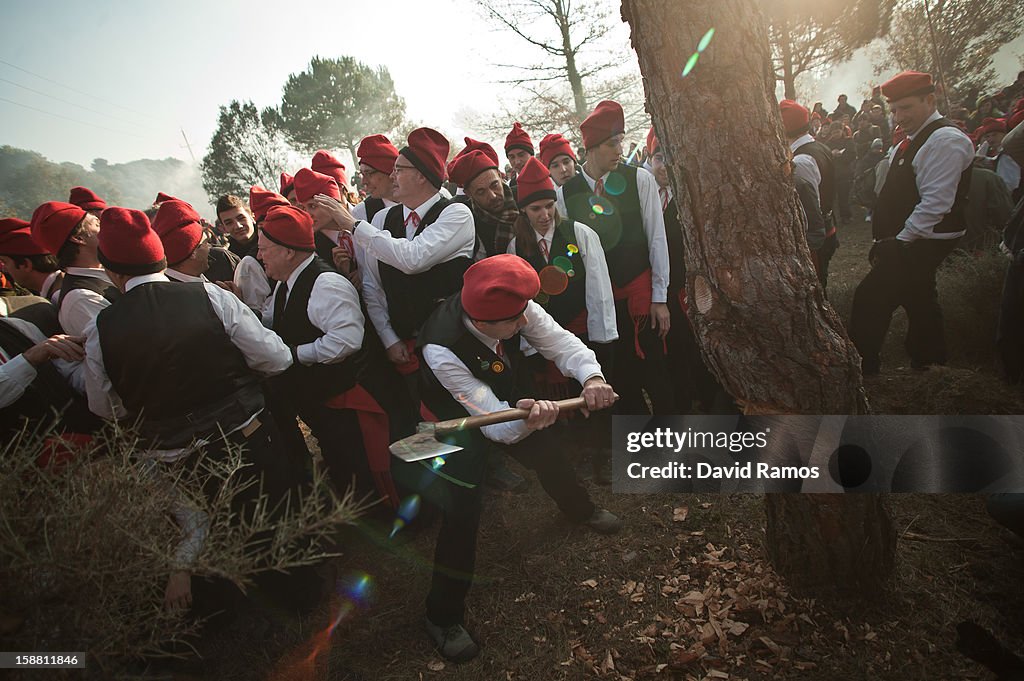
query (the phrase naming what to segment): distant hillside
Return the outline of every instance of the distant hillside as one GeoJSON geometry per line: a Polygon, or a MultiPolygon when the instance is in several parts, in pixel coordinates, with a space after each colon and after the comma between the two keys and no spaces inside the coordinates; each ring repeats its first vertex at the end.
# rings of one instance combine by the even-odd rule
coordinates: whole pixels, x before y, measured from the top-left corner
{"type": "Polygon", "coordinates": [[[200,213],[213,217],[201,184],[201,177],[197,167],[173,158],[157,160],[145,159],[119,164],[110,164],[104,159],[94,159],[90,171],[75,163],[55,163],[36,152],[4,145],[0,150],[0,217],[15,216],[28,220],[38,204],[53,200],[66,201],[71,187],[81,185],[90,188],[110,204],[142,209],[149,207],[158,193],[162,191],[192,203],[200,213]]]}

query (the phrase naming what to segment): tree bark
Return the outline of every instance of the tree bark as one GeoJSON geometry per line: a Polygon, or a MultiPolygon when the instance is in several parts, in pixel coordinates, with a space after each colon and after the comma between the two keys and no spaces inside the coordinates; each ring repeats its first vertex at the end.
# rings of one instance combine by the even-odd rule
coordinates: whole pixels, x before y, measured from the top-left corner
{"type": "MultiPolygon", "coordinates": [[[[747,414],[858,414],[867,411],[860,371],[860,358],[817,281],[805,238],[805,225],[792,182],[788,148],[783,141],[765,23],[754,0],[691,0],[672,4],[657,0],[622,0],[623,19],[629,22],[646,90],[648,111],[670,160],[669,168],[683,228],[691,318],[709,368],[747,414]],[[714,38],[687,77],[680,73],[707,30],[716,27],[714,38]]],[[[887,508],[881,496],[828,495],[767,495],[769,556],[796,591],[820,591],[826,584],[839,593],[852,583],[886,583],[891,573],[895,545],[887,508]]]]}

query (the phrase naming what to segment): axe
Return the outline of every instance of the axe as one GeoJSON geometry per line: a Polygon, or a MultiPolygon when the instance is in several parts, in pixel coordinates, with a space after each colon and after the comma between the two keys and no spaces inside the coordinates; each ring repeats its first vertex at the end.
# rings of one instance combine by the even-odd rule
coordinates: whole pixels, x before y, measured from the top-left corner
{"type": "MultiPolygon", "coordinates": [[[[458,432],[528,418],[530,411],[526,409],[513,408],[492,413],[465,417],[432,423],[420,423],[420,432],[392,443],[389,447],[391,454],[405,462],[413,462],[441,456],[460,451],[462,447],[441,442],[439,438],[458,432]]],[[[573,411],[585,407],[586,403],[583,396],[554,402],[561,412],[573,411]]]]}

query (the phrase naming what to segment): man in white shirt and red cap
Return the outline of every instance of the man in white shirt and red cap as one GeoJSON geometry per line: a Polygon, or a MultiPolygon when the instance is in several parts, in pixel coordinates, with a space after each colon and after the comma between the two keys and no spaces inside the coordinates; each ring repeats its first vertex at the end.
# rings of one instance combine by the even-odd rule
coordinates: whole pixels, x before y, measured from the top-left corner
{"type": "Polygon", "coordinates": [[[871,217],[874,243],[869,257],[873,266],[855,290],[849,334],[862,356],[862,370],[867,376],[880,372],[880,354],[893,312],[902,305],[909,320],[905,344],[913,368],[922,369],[947,362],[942,315],[936,287],[936,270],[966,232],[965,210],[975,147],[963,130],[937,112],[935,88],[930,75],[906,70],[881,85],[897,124],[907,132],[907,138],[890,152],[888,173],[871,217]]]}
{"type": "Polygon", "coordinates": [[[558,212],[595,230],[600,237],[605,250],[615,298],[619,336],[614,353],[613,380],[621,397],[616,413],[643,414],[648,412],[643,392],[647,393],[655,414],[674,414],[672,391],[667,379],[664,340],[671,326],[667,300],[670,269],[663,214],[656,181],[649,171],[621,163],[625,123],[622,107],[616,101],[601,101],[580,126],[586,154],[583,171],[558,188],[558,212]]]}
{"type": "Polygon", "coordinates": [[[426,629],[443,657],[460,663],[476,656],[480,648],[465,628],[465,603],[473,576],[481,506],[481,487],[492,443],[505,445],[507,453],[535,471],[546,492],[570,520],[607,535],[619,531],[622,522],[610,512],[596,507],[576,478],[557,433],[548,429],[559,417],[556,403],[530,398],[529,370],[519,343],[523,338],[567,375],[581,383],[588,410],[608,409],[616,397],[593,353],[581,340],[561,327],[532,299],[541,291],[539,278],[533,267],[517,255],[503,254],[479,261],[466,271],[463,290],[447,299],[425,323],[419,340],[425,364],[420,371],[424,404],[442,420],[492,412],[515,406],[529,411],[528,419],[459,432],[451,440],[465,450],[447,456],[443,466],[425,468],[420,494],[442,507],[443,519],[436,546],[432,584],[427,600],[426,629]]]}
{"type": "Polygon", "coordinates": [[[348,487],[353,473],[377,486],[382,495],[397,504],[397,494],[390,476],[389,442],[414,433],[416,421],[414,410],[393,368],[365,336],[365,324],[358,293],[352,283],[316,255],[312,219],[305,211],[292,207],[271,207],[259,229],[260,255],[269,276],[278,282],[263,311],[263,322],[274,330],[291,349],[294,365],[271,383],[275,405],[289,404],[310,428],[319,445],[333,482],[340,493],[348,487]]]}
{"type": "Polygon", "coordinates": [[[539,158],[541,162],[549,171],[556,186],[562,186],[578,173],[578,162],[571,145],[561,134],[553,133],[542,138],[539,149],[539,158]]]}
{"type": "Polygon", "coordinates": [[[200,217],[190,205],[181,200],[173,200],[162,203],[151,225],[162,242],[168,265],[165,274],[171,281],[199,283],[208,282],[204,274],[209,268],[209,256],[210,246],[200,217]]]}
{"type": "Polygon", "coordinates": [[[362,139],[357,150],[359,169],[362,180],[362,187],[366,190],[367,196],[362,202],[352,207],[351,212],[355,219],[371,222],[378,212],[396,206],[391,177],[398,154],[398,150],[385,135],[369,135],[362,139]]]}
{"type": "MultiPolygon", "coordinates": [[[[166,260],[162,243],[142,211],[114,207],[103,211],[98,242],[99,259],[122,294],[112,305],[102,310],[86,331],[86,387],[91,410],[102,417],[132,423],[140,438],[140,456],[157,463],[201,457],[219,461],[231,447],[239,447],[247,464],[240,475],[256,483],[232,499],[235,510],[249,512],[259,492],[269,495],[268,508],[274,508],[296,484],[277,443],[276,429],[264,413],[264,399],[260,384],[262,377],[282,373],[291,363],[291,353],[276,335],[264,328],[255,315],[232,294],[209,282],[172,283],[164,274],[166,260]]],[[[182,605],[192,602],[188,563],[184,560],[167,584],[167,602],[182,605]]],[[[191,521],[183,524],[183,530],[190,531],[191,521]]]]}
{"type": "Polygon", "coordinates": [[[313,200],[334,212],[335,222],[344,230],[351,230],[356,243],[366,254],[363,287],[368,313],[393,364],[408,366],[414,362],[413,341],[420,327],[439,302],[461,287],[463,274],[472,261],[475,239],[473,217],[467,205],[442,197],[441,190],[450,143],[438,132],[429,128],[418,128],[410,133],[407,146],[400,150],[392,175],[395,197],[401,204],[376,214],[373,225],[354,219],[346,206],[330,197],[320,196],[313,200]]]}
{"type": "Polygon", "coordinates": [[[60,326],[71,336],[83,336],[87,327],[95,318],[97,314],[119,296],[119,292],[107,276],[98,259],[97,248],[100,219],[73,204],[58,202],[48,202],[39,206],[33,214],[31,222],[31,232],[34,240],[57,258],[58,264],[65,273],[58,302],[60,326]]]}
{"type": "Polygon", "coordinates": [[[70,191],[68,202],[79,207],[98,218],[102,212],[107,206],[106,202],[90,189],[80,186],[75,186],[70,191]]]}
{"type": "Polygon", "coordinates": [[[793,158],[793,172],[795,177],[807,182],[812,189],[815,204],[824,224],[824,239],[819,240],[817,232],[811,232],[811,224],[816,224],[813,205],[804,207],[808,218],[807,239],[821,286],[827,285],[828,265],[838,246],[838,237],[833,207],[836,196],[836,172],[831,150],[811,136],[809,130],[809,111],[797,102],[784,99],[779,105],[784,130],[793,158]]]}
{"type": "Polygon", "coordinates": [[[47,299],[56,306],[63,279],[63,275],[58,266],[56,258],[32,238],[30,223],[16,218],[0,218],[0,262],[7,273],[21,286],[35,294],[47,299]]]}

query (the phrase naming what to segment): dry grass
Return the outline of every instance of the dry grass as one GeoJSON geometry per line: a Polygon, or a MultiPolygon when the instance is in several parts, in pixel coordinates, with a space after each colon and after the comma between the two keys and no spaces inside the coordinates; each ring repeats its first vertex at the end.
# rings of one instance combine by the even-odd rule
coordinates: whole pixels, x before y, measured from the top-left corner
{"type": "Polygon", "coordinates": [[[290,499],[287,512],[275,513],[261,497],[252,512],[240,519],[230,500],[251,485],[239,473],[244,464],[241,451],[236,449],[217,465],[201,458],[197,465],[166,465],[157,473],[133,456],[137,441],[127,432],[109,432],[71,461],[42,469],[36,462],[45,447],[42,434],[23,433],[0,451],[0,606],[6,622],[0,633],[0,649],[16,651],[88,651],[88,666],[96,678],[111,677],[130,666],[130,661],[179,655],[188,650],[198,626],[195,621],[163,607],[164,588],[169,575],[178,568],[174,553],[182,535],[170,511],[181,500],[207,515],[210,534],[190,571],[197,576],[224,578],[243,588],[251,586],[256,575],[267,570],[284,570],[319,562],[336,528],[353,520],[360,507],[349,496],[341,500],[318,493],[290,499]],[[215,498],[207,499],[200,489],[209,481],[219,490],[215,498]]]}

